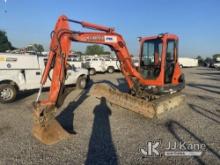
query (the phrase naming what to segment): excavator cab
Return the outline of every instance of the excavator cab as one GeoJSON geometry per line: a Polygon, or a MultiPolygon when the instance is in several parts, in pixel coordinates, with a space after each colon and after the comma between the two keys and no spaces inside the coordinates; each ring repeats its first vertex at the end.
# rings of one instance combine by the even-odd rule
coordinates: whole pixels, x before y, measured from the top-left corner
{"type": "Polygon", "coordinates": [[[141,38],[140,40],[141,44],[140,59],[139,71],[142,76],[144,80],[153,82],[154,83],[148,85],[152,85],[158,86],[163,88],[165,87],[171,89],[182,84],[183,80],[183,75],[179,66],[178,59],[178,38],[176,35],[165,33],[166,34],[161,34],[157,36],[141,38]]]}
{"type": "Polygon", "coordinates": [[[142,42],[141,54],[140,59],[140,64],[139,68],[140,72],[144,79],[155,79],[159,76],[160,72],[161,64],[162,51],[163,41],[159,38],[155,38],[157,39],[147,39],[142,42]]]}

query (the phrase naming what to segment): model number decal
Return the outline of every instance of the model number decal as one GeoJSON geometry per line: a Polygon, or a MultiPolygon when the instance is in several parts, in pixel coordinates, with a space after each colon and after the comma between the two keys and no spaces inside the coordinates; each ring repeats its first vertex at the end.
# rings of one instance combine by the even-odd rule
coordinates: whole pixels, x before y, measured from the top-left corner
{"type": "Polygon", "coordinates": [[[102,36],[97,36],[99,35],[95,36],[88,36],[86,39],[87,42],[103,42],[104,41],[104,37],[102,36]]]}
{"type": "Polygon", "coordinates": [[[117,37],[115,36],[105,36],[105,42],[110,43],[116,43],[117,41],[117,37]]]}

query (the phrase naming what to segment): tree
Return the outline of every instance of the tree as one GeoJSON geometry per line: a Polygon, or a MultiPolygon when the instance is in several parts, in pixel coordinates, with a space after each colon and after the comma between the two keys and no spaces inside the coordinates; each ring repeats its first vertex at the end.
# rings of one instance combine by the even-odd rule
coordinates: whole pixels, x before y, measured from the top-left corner
{"type": "Polygon", "coordinates": [[[96,55],[104,54],[105,51],[104,50],[103,46],[95,45],[90,45],[92,46],[87,46],[86,49],[85,54],[92,55],[98,54],[96,55]]]}
{"type": "Polygon", "coordinates": [[[44,51],[44,47],[40,44],[34,44],[33,46],[37,53],[38,52],[43,52],[44,51]]]}
{"type": "Polygon", "coordinates": [[[213,64],[213,59],[209,57],[205,57],[207,58],[204,60],[204,66],[209,67],[213,64]]]}
{"type": "Polygon", "coordinates": [[[220,54],[214,54],[213,57],[214,61],[215,60],[218,58],[220,58],[220,54]]]}
{"type": "Polygon", "coordinates": [[[108,55],[110,55],[112,53],[108,51],[104,51],[103,54],[108,55]]]}
{"type": "Polygon", "coordinates": [[[6,32],[0,30],[0,52],[5,52],[7,50],[13,50],[14,48],[8,39],[7,34],[6,36],[6,32]]]}
{"type": "Polygon", "coordinates": [[[74,53],[78,55],[82,55],[84,54],[80,51],[75,51],[74,53]]]}
{"type": "Polygon", "coordinates": [[[198,60],[198,62],[199,66],[203,66],[204,64],[204,60],[201,56],[197,56],[196,60],[197,58],[198,60]]]}

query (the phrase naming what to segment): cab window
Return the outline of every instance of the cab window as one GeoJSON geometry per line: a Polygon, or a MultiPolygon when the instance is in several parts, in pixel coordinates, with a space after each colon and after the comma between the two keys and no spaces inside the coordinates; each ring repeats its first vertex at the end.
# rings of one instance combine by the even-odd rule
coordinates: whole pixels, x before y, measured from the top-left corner
{"type": "Polygon", "coordinates": [[[156,39],[152,40],[148,40],[144,42],[142,50],[141,64],[145,66],[152,65],[159,65],[161,61],[162,47],[162,40],[160,39],[156,39]]]}
{"type": "Polygon", "coordinates": [[[173,40],[168,40],[167,45],[166,57],[166,61],[170,62],[175,60],[175,41],[173,40]]]}

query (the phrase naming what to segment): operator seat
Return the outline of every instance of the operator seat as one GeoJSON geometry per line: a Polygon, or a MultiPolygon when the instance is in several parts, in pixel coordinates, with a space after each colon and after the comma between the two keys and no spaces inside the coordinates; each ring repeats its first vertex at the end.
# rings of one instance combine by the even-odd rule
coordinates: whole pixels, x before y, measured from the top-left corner
{"type": "Polygon", "coordinates": [[[174,71],[175,66],[175,62],[171,55],[169,54],[171,53],[167,53],[166,60],[165,75],[165,83],[171,83],[172,81],[172,79],[174,71]]]}

